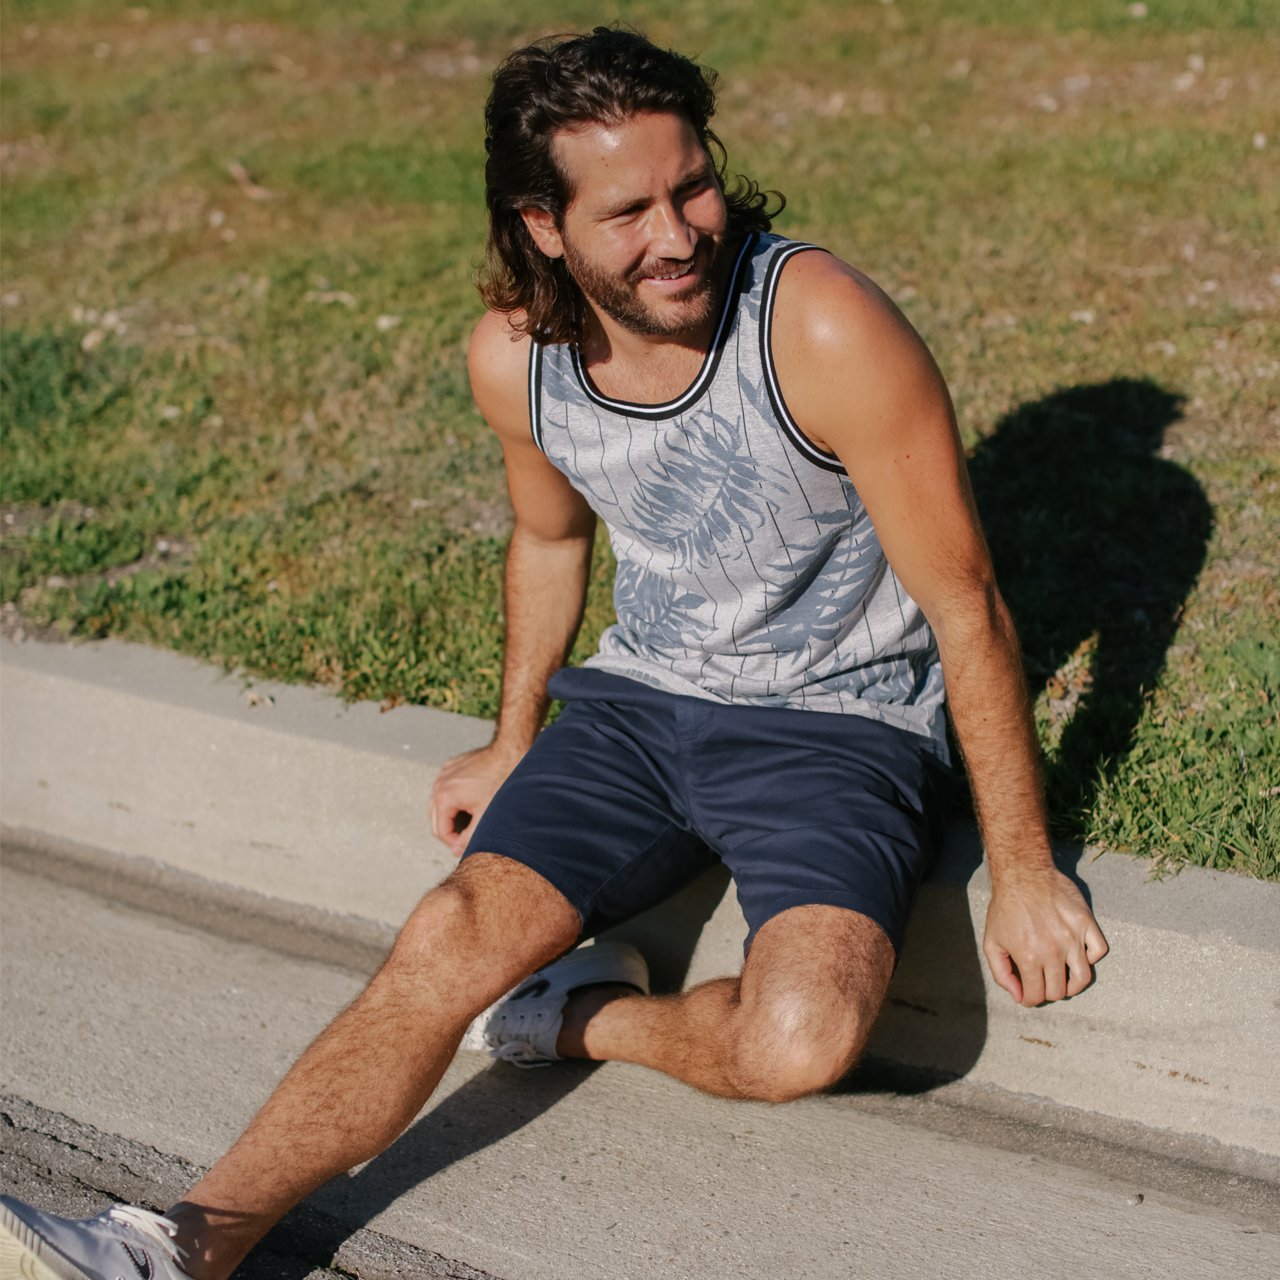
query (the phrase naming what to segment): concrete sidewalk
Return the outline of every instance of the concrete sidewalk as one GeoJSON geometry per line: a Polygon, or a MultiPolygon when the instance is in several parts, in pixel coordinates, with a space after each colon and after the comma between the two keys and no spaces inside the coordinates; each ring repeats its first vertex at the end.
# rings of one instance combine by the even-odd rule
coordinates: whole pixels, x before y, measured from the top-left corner
{"type": "MultiPolygon", "coordinates": [[[[0,820],[32,868],[127,899],[188,903],[188,910],[274,920],[287,949],[310,956],[327,947],[357,968],[370,966],[416,898],[454,864],[429,835],[425,812],[432,780],[445,759],[488,740],[488,724],[421,708],[343,705],[322,692],[230,678],[177,655],[113,642],[70,646],[0,641],[0,820]]],[[[907,1069],[903,1081],[959,1077],[972,1084],[1072,1108],[1133,1127],[1148,1143],[1166,1140],[1208,1165],[1280,1181],[1280,886],[1195,869],[1154,883],[1139,860],[1063,847],[1060,858],[1085,884],[1112,949],[1093,988],[1071,1002],[1024,1011],[991,984],[977,946],[988,892],[974,831],[957,825],[939,874],[925,889],[872,1051],[875,1060],[907,1069]]],[[[713,873],[621,931],[650,954],[658,984],[670,987],[737,969],[745,925],[723,877],[713,873]]]]}
{"type": "MultiPolygon", "coordinates": [[[[236,1280],[334,1280],[334,1272],[367,1280],[779,1280],[920,1279],[1021,1280],[1096,1274],[1111,1280],[1200,1280],[1267,1275],[1280,1241],[1280,1187],[1237,1175],[1212,1174],[1063,1133],[1042,1116],[1017,1125],[939,1100],[948,1090],[912,1097],[858,1089],[775,1107],[707,1097],[653,1072],[619,1063],[524,1072],[465,1052],[454,1061],[430,1103],[397,1142],[374,1160],[330,1181],[253,1258],[236,1280]]],[[[231,1142],[275,1081],[360,982],[351,972],[278,954],[268,930],[259,942],[229,941],[6,866],[0,916],[6,1041],[0,1073],[0,1187],[61,1213],[97,1212],[111,1198],[162,1206],[171,1203],[231,1142]]]]}

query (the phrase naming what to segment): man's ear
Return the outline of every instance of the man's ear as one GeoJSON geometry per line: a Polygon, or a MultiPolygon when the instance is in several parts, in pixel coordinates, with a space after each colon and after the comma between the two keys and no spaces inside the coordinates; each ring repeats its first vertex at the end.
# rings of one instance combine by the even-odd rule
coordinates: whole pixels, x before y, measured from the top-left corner
{"type": "Polygon", "coordinates": [[[545,210],[527,207],[520,210],[521,215],[530,234],[541,252],[549,258],[560,258],[564,256],[564,250],[562,238],[554,216],[545,210]]]}

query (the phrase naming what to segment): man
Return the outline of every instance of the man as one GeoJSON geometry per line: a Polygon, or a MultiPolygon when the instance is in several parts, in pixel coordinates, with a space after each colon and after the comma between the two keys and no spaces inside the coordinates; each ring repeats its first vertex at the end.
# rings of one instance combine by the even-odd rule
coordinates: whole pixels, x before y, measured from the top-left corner
{"type": "Polygon", "coordinates": [[[719,1095],[781,1101],[828,1087],[852,1067],[881,1005],[917,884],[930,864],[945,812],[942,673],[982,824],[993,885],[984,949],[997,982],[1028,1006],[1082,991],[1107,945],[1077,889],[1053,868],[1018,648],[976,520],[945,386],[926,349],[868,278],[822,251],[770,235],[766,197],[745,180],[726,192],[710,74],[630,33],[599,28],[590,35],[519,50],[499,68],[488,107],[489,307],[469,347],[474,397],[503,445],[515,521],[507,567],[507,647],[501,715],[492,745],[444,768],[431,801],[433,830],[466,855],[457,871],[416,906],[379,974],[301,1057],[232,1149],[165,1219],[123,1208],[75,1225],[6,1201],[3,1220],[10,1256],[40,1257],[55,1276],[118,1276],[125,1254],[158,1275],[224,1278],[277,1218],[329,1178],[381,1152],[420,1110],[463,1038],[522,1063],[572,1056],[641,1062],[719,1095]],[[581,938],[662,898],[704,864],[710,850],[731,868],[750,931],[743,972],[672,997],[649,997],[643,960],[625,947],[573,947],[581,938]],[[615,625],[586,669],[559,673],[579,625],[597,512],[609,525],[618,561],[615,625]],[[540,733],[550,690],[570,704],[555,726],[540,733]]]}

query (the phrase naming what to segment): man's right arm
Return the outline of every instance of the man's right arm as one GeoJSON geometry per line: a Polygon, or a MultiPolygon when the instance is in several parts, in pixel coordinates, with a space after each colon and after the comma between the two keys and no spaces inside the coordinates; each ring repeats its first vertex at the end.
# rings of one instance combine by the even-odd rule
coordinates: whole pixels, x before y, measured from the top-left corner
{"type": "Polygon", "coordinates": [[[439,773],[432,795],[431,818],[433,832],[459,856],[479,815],[539,732],[548,707],[547,680],[566,660],[581,623],[595,528],[595,514],[533,442],[527,400],[529,339],[522,335],[515,340],[506,316],[489,312],[475,328],[467,356],[475,401],[501,442],[515,523],[507,554],[505,581],[506,628],[502,696],[494,740],[489,746],[450,760],[439,773]]]}

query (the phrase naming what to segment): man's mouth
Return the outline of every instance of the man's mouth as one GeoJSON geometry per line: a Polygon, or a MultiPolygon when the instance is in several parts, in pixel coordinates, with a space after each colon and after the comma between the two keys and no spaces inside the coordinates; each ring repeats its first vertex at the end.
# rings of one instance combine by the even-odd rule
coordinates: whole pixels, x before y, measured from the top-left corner
{"type": "Polygon", "coordinates": [[[645,270],[637,276],[637,283],[646,283],[664,292],[675,292],[696,282],[701,274],[696,259],[687,263],[672,265],[656,270],[645,270]]]}

